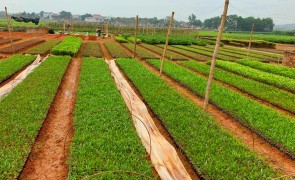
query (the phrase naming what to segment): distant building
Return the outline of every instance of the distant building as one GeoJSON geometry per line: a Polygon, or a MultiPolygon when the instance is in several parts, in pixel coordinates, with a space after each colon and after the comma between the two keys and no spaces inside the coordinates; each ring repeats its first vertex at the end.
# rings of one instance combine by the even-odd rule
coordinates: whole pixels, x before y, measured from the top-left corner
{"type": "Polygon", "coordinates": [[[81,17],[78,13],[77,15],[73,15],[72,18],[73,19],[77,20],[81,19],[81,17]]]}
{"type": "Polygon", "coordinates": [[[52,12],[44,12],[43,16],[43,20],[44,19],[52,20],[54,15],[54,13],[52,12]]]}
{"type": "Polygon", "coordinates": [[[99,14],[93,14],[92,17],[86,17],[85,20],[87,22],[99,22],[97,23],[102,22],[104,21],[104,18],[99,14]]]}

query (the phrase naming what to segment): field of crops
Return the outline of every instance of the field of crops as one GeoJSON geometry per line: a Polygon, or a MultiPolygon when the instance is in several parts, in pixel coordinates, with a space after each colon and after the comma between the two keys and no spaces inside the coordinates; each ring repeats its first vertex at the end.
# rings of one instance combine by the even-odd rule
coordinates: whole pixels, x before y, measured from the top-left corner
{"type": "Polygon", "coordinates": [[[176,151],[181,164],[192,179],[253,179],[274,179],[284,177],[290,178],[295,170],[295,70],[277,63],[282,59],[282,55],[251,51],[247,57],[247,50],[242,48],[223,46],[219,49],[213,82],[210,93],[208,110],[203,108],[203,104],[215,42],[177,35],[172,36],[165,58],[162,76],[159,72],[164,45],[165,35],[148,35],[140,34],[134,59],[132,55],[134,50],[134,36],[125,34],[112,38],[98,38],[91,40],[74,36],[67,36],[61,41],[48,36],[45,42],[27,50],[31,42],[40,43],[36,40],[28,40],[14,45],[25,49],[26,55],[10,55],[0,62],[0,92],[7,81],[16,81],[20,79],[12,79],[29,65],[34,66],[37,53],[42,55],[39,65],[19,84],[11,87],[11,92],[0,99],[0,179],[17,179],[46,176],[53,179],[165,179],[158,169],[169,167],[170,158],[160,162],[165,154],[158,154],[153,146],[160,142],[152,139],[151,132],[164,137],[176,151]],[[116,75],[107,62],[109,58],[114,58],[122,77],[116,75]],[[134,117],[133,110],[141,110],[151,115],[151,122],[142,121],[147,117],[142,116],[134,117]],[[133,94],[121,89],[125,84],[118,81],[125,78],[131,87],[133,94]],[[134,103],[128,103],[125,98],[133,100],[135,93],[145,106],[134,103]],[[48,146],[57,147],[63,150],[46,153],[41,150],[48,146]],[[67,135],[61,135],[49,129],[54,122],[58,125],[57,131],[67,135]],[[51,145],[49,136],[63,145],[51,145]],[[154,124],[158,131],[148,129],[148,123],[154,124]],[[41,135],[45,137],[41,143],[35,143],[41,135]],[[69,127],[59,126],[66,119],[69,127]],[[145,140],[140,132],[146,133],[149,141],[145,140]],[[44,156],[54,162],[41,161],[44,156]],[[56,112],[63,111],[66,118],[56,112]],[[61,159],[65,160],[63,164],[57,163],[61,159]],[[31,170],[40,165],[40,170],[31,170]],[[138,122],[144,129],[138,129],[138,122]],[[49,122],[47,117],[54,117],[49,122]],[[62,158],[57,158],[58,152],[62,158]],[[33,163],[30,167],[28,161],[33,163]],[[144,144],[149,144],[148,149],[144,144]]]}
{"type": "Polygon", "coordinates": [[[51,49],[52,48],[59,43],[61,42],[58,40],[50,40],[42,44],[32,48],[25,52],[28,54],[34,54],[34,55],[38,54],[42,55],[50,51],[51,49]]]}
{"type": "Polygon", "coordinates": [[[68,36],[59,44],[55,46],[51,49],[51,52],[56,55],[66,55],[75,56],[79,50],[82,44],[82,39],[78,37],[72,36],[68,36]]]}
{"type": "MultiPolygon", "coordinates": [[[[282,43],[291,44],[295,44],[295,37],[293,36],[278,35],[260,34],[259,35],[258,33],[253,35],[253,39],[258,40],[262,40],[275,43],[282,43]]],[[[224,32],[223,37],[228,38],[245,40],[249,40],[250,38],[250,31],[248,34],[244,33],[225,33],[224,32]]],[[[217,32],[209,31],[200,31],[199,34],[201,36],[217,36],[217,32]]]]}
{"type": "Polygon", "coordinates": [[[14,44],[7,47],[2,48],[0,49],[0,53],[5,53],[9,54],[16,53],[28,47],[39,43],[44,42],[44,40],[40,39],[31,39],[33,40],[28,40],[23,42],[17,43],[14,44]]]}

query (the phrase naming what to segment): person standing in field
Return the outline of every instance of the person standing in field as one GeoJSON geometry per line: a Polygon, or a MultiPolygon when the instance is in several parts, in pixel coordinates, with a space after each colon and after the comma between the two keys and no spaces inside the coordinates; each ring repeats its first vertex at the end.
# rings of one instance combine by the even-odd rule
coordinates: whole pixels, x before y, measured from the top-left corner
{"type": "Polygon", "coordinates": [[[100,37],[101,31],[102,30],[98,28],[96,29],[97,37],[100,37]]]}

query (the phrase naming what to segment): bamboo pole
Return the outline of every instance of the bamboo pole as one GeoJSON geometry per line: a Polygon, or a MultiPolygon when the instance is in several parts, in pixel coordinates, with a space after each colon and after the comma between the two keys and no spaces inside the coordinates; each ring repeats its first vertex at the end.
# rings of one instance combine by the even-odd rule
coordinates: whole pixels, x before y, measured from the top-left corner
{"type": "Polygon", "coordinates": [[[249,44],[248,48],[247,57],[248,59],[249,55],[249,54],[251,47],[252,40],[253,36],[254,27],[255,25],[253,21],[251,32],[249,44]]]}
{"type": "Polygon", "coordinates": [[[220,46],[220,42],[221,40],[224,27],[224,26],[226,19],[228,9],[229,1],[230,0],[225,0],[224,10],[223,13],[221,23],[219,29],[219,31],[216,42],[214,53],[213,53],[211,65],[210,72],[207,84],[205,96],[204,105],[204,109],[207,110],[207,108],[209,100],[210,91],[214,74],[215,67],[216,63],[216,60],[218,52],[220,46]]]}
{"type": "Polygon", "coordinates": [[[14,48],[12,38],[11,29],[10,22],[10,18],[8,14],[7,7],[5,7],[5,14],[7,22],[8,29],[9,33],[10,42],[13,52],[14,55],[14,48]]]}
{"type": "Polygon", "coordinates": [[[63,34],[65,34],[65,27],[66,29],[65,25],[66,27],[65,22],[64,20],[63,29],[63,34]]]}
{"type": "Polygon", "coordinates": [[[167,35],[166,42],[163,53],[161,60],[162,62],[161,61],[160,73],[160,77],[162,74],[164,64],[164,60],[166,53],[166,52],[168,45],[171,31],[173,22],[174,14],[174,12],[172,12],[172,17],[171,15],[169,27],[167,35]]]}
{"type": "Polygon", "coordinates": [[[136,17],[135,32],[134,45],[134,49],[133,56],[135,59],[136,53],[137,40],[138,30],[138,14],[136,17]]]}

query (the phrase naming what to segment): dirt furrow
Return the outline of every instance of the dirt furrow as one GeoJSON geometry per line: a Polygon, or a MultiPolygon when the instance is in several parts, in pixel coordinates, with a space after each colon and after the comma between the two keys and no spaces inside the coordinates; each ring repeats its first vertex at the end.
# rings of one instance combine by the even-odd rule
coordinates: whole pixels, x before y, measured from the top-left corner
{"type": "Polygon", "coordinates": [[[77,89],[81,62],[81,58],[73,58],[70,63],[63,78],[60,86],[41,129],[35,142],[33,148],[19,177],[19,179],[67,179],[68,171],[67,161],[71,139],[74,133],[72,117],[73,119],[73,112],[76,99],[77,89]]]}
{"type": "Polygon", "coordinates": [[[100,40],[98,40],[99,43],[101,48],[102,54],[102,56],[108,60],[114,59],[113,58],[109,51],[106,47],[104,43],[107,42],[114,42],[114,40],[110,38],[106,39],[102,40],[104,41],[100,40]]]}

